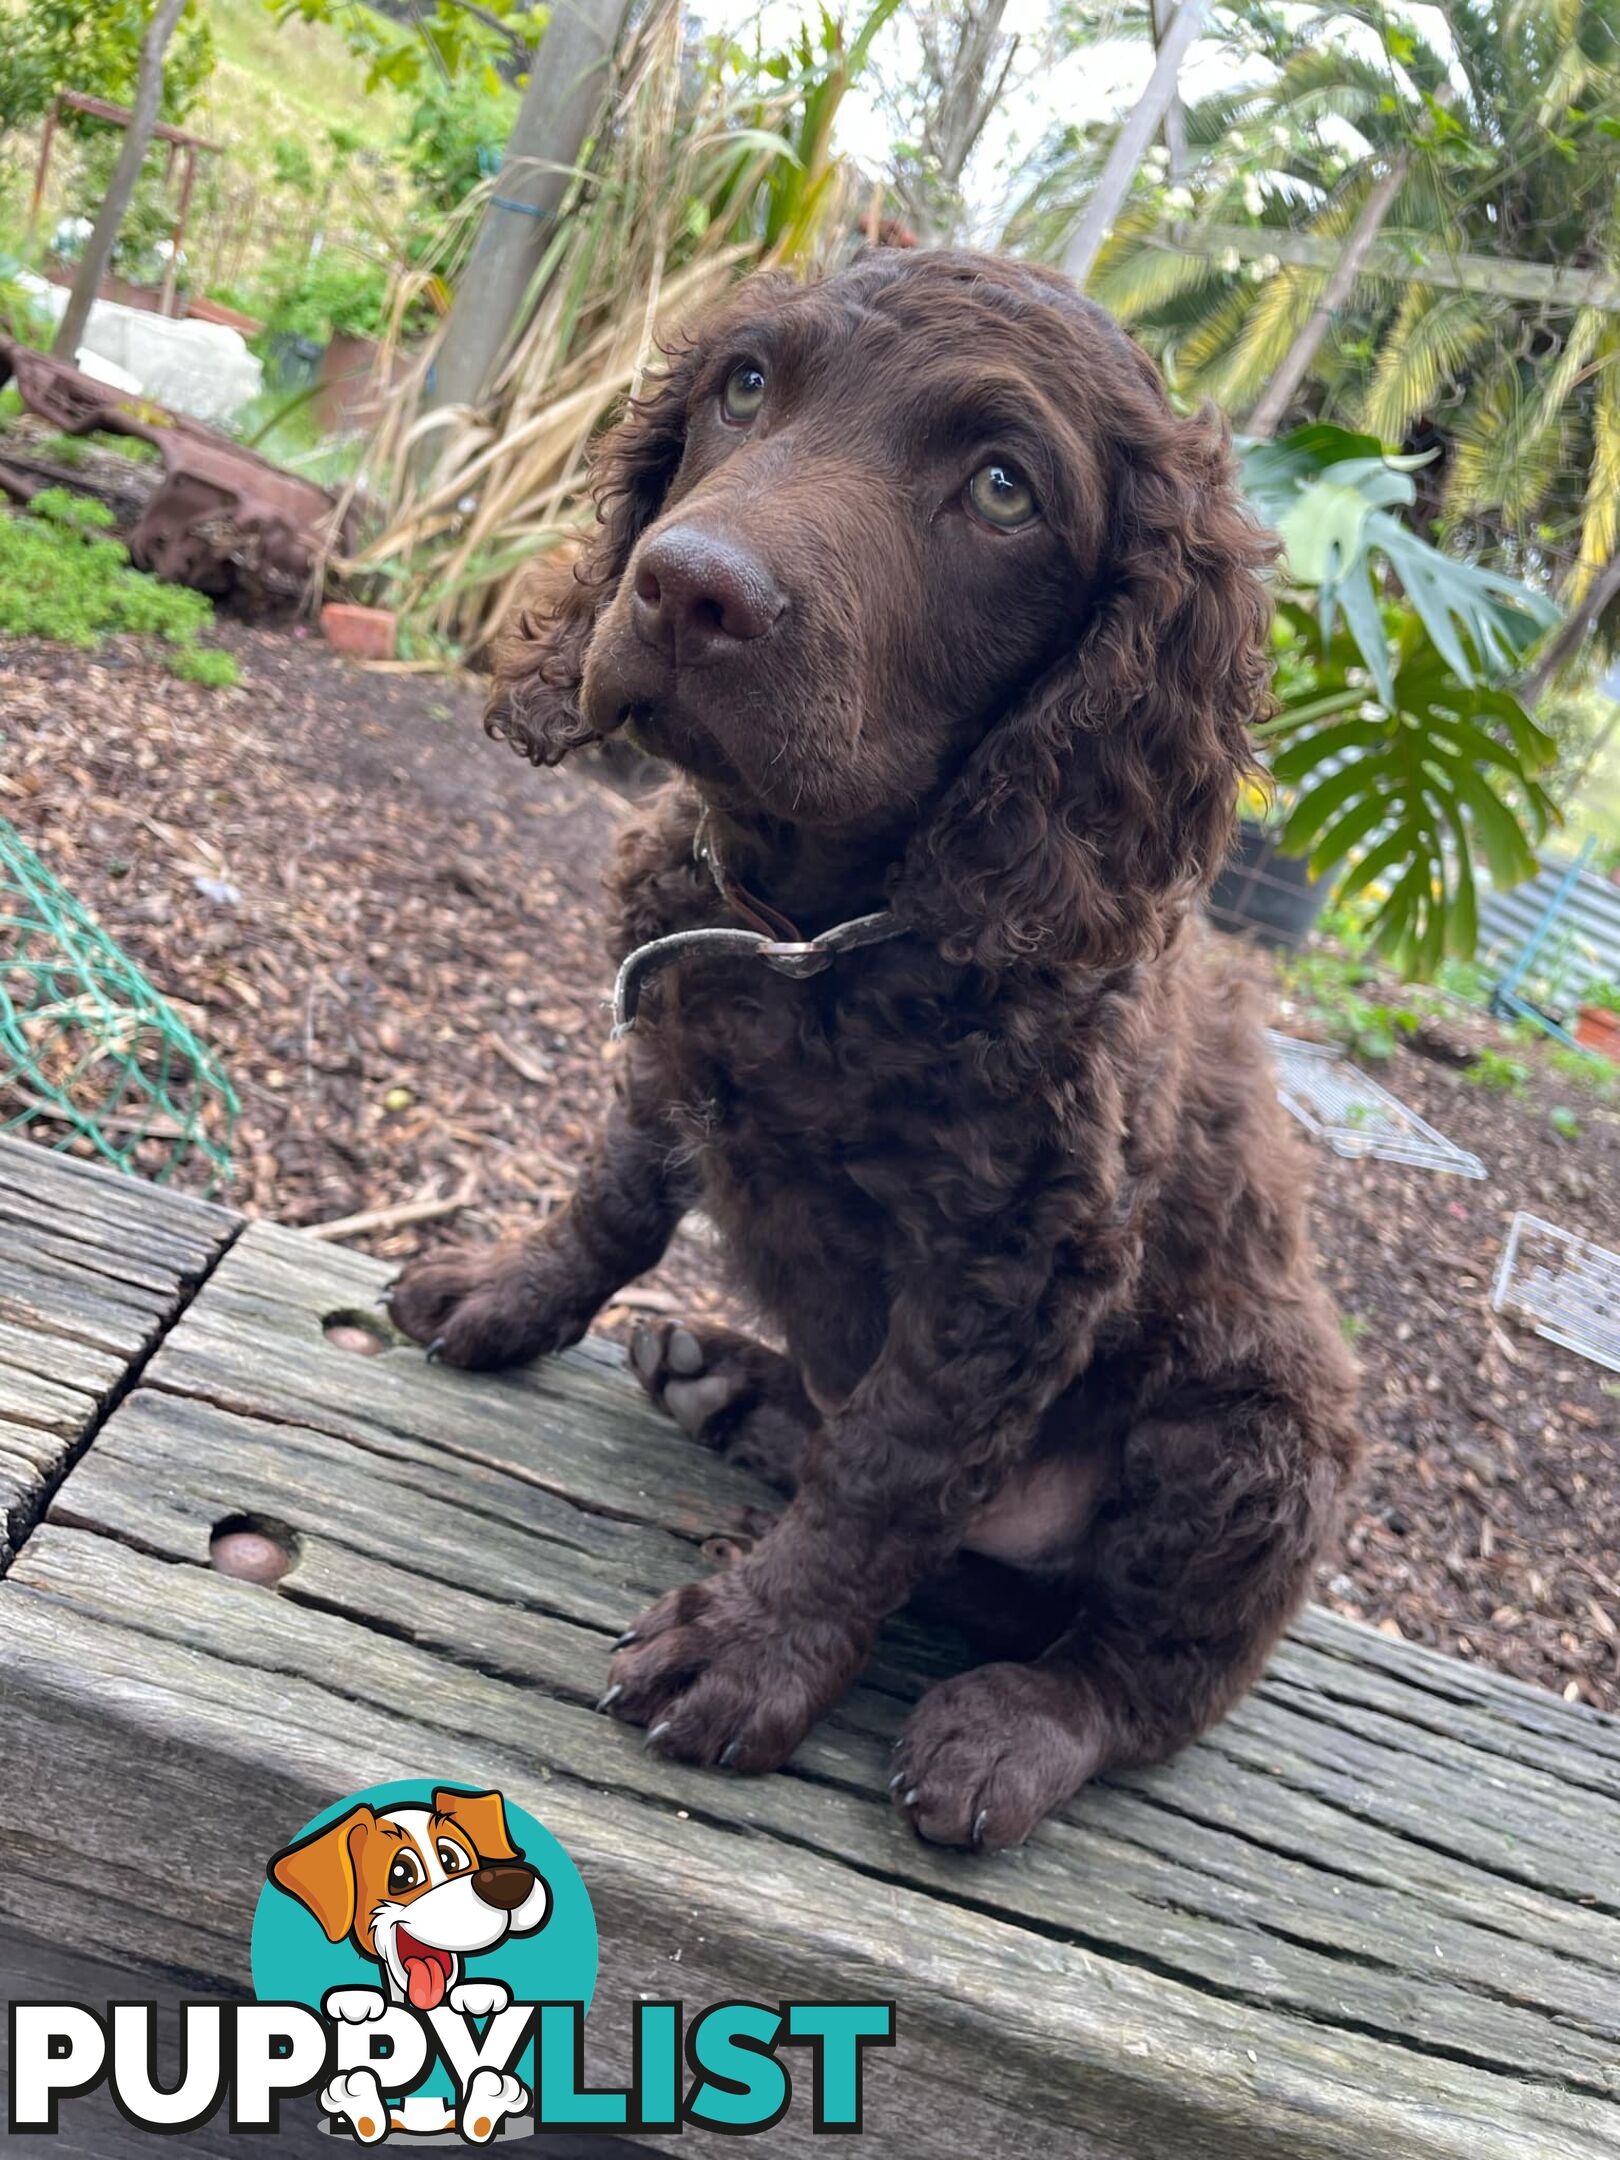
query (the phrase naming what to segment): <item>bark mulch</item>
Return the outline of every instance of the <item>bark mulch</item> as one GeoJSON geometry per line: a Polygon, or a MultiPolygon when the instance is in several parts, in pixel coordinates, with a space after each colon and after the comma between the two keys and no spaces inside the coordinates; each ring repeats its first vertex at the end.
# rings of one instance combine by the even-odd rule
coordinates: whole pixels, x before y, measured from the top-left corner
{"type": "MultiPolygon", "coordinates": [[[[240,688],[215,693],[168,678],[132,648],[92,656],[25,643],[0,650],[0,808],[217,1049],[243,1100],[233,1200],[248,1210],[307,1227],[405,1203],[457,1202],[447,1213],[352,1238],[396,1260],[445,1235],[515,1232],[561,1200],[610,1082],[598,879],[631,807],[588,770],[536,774],[480,734],[475,686],[349,668],[312,636],[221,626],[244,671],[240,688]]],[[[1457,1069],[1403,1044],[1379,1075],[1411,1106],[1486,1162],[1484,1182],[1316,1153],[1314,1231],[1365,1370],[1366,1470],[1318,1589],[1336,1608],[1606,1708],[1620,1708],[1620,1378],[1491,1314],[1488,1291],[1506,1224],[1520,1205],[1611,1245],[1620,1243],[1620,1097],[1601,1098],[1462,1008],[1442,1018],[1440,1036],[1525,1070],[1457,1069]]],[[[665,1264],[603,1316],[619,1332],[638,1311],[720,1310],[726,1295],[701,1231],[685,1231],[665,1264]]],[[[1278,1025],[1309,1035],[1315,1016],[1280,998],[1278,1025]]]]}

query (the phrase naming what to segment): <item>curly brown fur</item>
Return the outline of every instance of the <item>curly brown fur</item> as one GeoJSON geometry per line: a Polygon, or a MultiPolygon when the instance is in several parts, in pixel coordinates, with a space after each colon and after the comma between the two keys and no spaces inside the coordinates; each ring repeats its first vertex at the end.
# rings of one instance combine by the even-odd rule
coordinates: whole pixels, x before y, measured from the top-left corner
{"type": "Polygon", "coordinates": [[[508,650],[490,724],[540,763],[623,726],[682,774],[620,851],[618,949],[728,915],[693,846],[700,819],[732,877],[810,932],[887,904],[909,929],[797,982],[753,960],[687,958],[655,980],[623,1062],[619,1109],[571,1207],[517,1251],[432,1258],[407,1273],[395,1298],[400,1321],[464,1365],[526,1356],[575,1338],[613,1287],[648,1265],[698,1193],[748,1287],[781,1329],[787,1360],[694,1329],[641,1346],[637,1370],[689,1431],[757,1460],[795,1493],[781,1520],[737,1566],[672,1594],[639,1621],[612,1663],[611,1704],[678,1756],[762,1770],[781,1762],[860,1670],[881,1620],[920,1590],[977,1609],[1002,1657],[929,1692],[901,1736],[895,1800],[924,1836],[964,1844],[1012,1844],[1098,1770],[1163,1758],[1226,1712],[1301,1600],[1355,1454],[1352,1371],[1303,1238],[1300,1172],[1246,996],[1203,956],[1193,905],[1220,863],[1266,682],[1265,541],[1241,508],[1219,425],[1173,415],[1150,366],[1103,314],[1051,275],[968,254],[871,254],[822,287],[744,286],[605,446],[599,532],[560,588],[531,603],[508,650]],[[1000,530],[965,483],[992,464],[1033,490],[1037,515],[1000,530]]]}

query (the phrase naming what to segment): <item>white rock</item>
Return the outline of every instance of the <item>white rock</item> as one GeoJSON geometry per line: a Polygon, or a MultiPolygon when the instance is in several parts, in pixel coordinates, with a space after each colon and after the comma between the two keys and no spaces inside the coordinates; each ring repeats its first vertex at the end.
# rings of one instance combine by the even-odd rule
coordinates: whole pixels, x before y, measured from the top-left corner
{"type": "MultiPolygon", "coordinates": [[[[238,331],[224,325],[167,317],[99,299],[92,307],[76,362],[92,378],[216,425],[229,419],[262,392],[263,368],[238,331]]],[[[57,322],[68,305],[68,289],[25,272],[17,280],[57,322]]]]}

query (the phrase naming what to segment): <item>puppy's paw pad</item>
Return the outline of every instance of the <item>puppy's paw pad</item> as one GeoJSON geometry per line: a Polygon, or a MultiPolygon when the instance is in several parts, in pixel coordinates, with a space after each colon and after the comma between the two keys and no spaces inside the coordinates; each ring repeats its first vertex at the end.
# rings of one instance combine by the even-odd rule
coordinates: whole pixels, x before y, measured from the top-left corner
{"type": "Polygon", "coordinates": [[[664,1385],[664,1403],[688,1437],[701,1438],[706,1427],[735,1401],[739,1391],[739,1382],[717,1373],[700,1378],[688,1379],[671,1378],[664,1385]]]}
{"type": "Polygon", "coordinates": [[[462,2103],[459,2127],[462,2137],[472,2143],[486,2143],[495,2136],[503,2121],[524,2111],[529,2097],[526,2088],[513,2076],[484,2068],[476,2071],[468,2084],[462,2103]]]}
{"type": "Polygon", "coordinates": [[[633,1371],[650,1396],[664,1407],[689,1438],[714,1439],[708,1428],[743,1397],[750,1387],[750,1377],[738,1361],[728,1358],[723,1342],[706,1342],[684,1325],[663,1323],[638,1327],[632,1338],[629,1355],[633,1371]]]}
{"type": "Polygon", "coordinates": [[[690,1437],[782,1490],[790,1492],[797,1486],[805,1442],[818,1420],[793,1365],[779,1353],[725,1330],[665,1322],[638,1327],[630,1343],[630,1365],[646,1391],[690,1437]]]}
{"type": "Polygon", "coordinates": [[[332,2078],[320,2093],[320,2105],[328,2116],[347,2122],[358,2141],[369,2144],[382,2141],[388,2133],[389,2120],[379,2081],[374,2071],[360,2069],[332,2078]]]}

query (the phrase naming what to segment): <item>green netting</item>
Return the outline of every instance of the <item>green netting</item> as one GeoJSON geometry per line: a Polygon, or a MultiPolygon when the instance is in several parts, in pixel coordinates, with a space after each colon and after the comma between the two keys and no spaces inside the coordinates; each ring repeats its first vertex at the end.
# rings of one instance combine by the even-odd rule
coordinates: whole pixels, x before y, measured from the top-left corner
{"type": "Polygon", "coordinates": [[[208,1189],[230,1174],[229,1151],[239,1105],[221,1067],[144,975],[29,849],[12,826],[0,817],[0,1133],[23,1133],[59,1150],[97,1157],[127,1172],[165,1181],[185,1162],[206,1170],[208,1189]]]}

